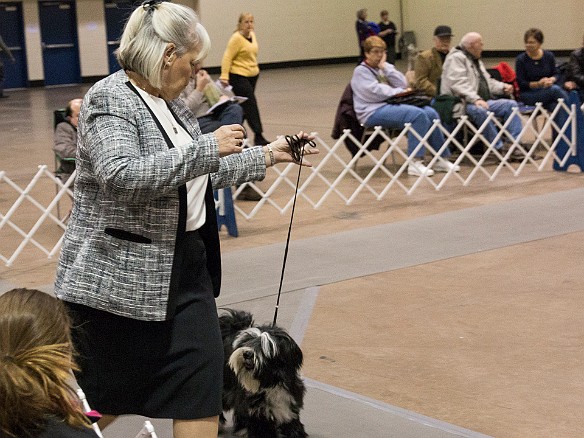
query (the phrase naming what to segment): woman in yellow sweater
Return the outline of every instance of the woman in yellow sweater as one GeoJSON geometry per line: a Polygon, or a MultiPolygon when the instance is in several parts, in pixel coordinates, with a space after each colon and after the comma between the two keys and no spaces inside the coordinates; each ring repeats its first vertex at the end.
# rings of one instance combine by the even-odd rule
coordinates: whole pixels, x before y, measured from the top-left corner
{"type": "Polygon", "coordinates": [[[237,29],[230,38],[222,59],[220,80],[224,86],[232,85],[233,94],[249,98],[246,102],[242,103],[245,118],[254,133],[254,145],[264,145],[270,143],[262,136],[263,130],[255,94],[255,89],[259,74],[259,66],[257,62],[258,46],[254,28],[254,16],[250,13],[242,13],[239,17],[237,29]]]}

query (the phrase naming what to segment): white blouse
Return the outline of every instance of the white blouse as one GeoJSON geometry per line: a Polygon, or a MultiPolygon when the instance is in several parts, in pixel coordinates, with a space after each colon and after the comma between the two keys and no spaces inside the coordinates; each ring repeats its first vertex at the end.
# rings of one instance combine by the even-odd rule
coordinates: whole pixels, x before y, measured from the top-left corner
{"type": "MultiPolygon", "coordinates": [[[[166,103],[162,98],[156,97],[135,86],[138,91],[157,118],[163,127],[166,133],[175,147],[179,149],[185,149],[186,145],[192,143],[193,140],[186,130],[175,120],[166,103]]],[[[186,231],[192,231],[197,229],[204,225],[206,217],[205,194],[207,188],[208,178],[207,174],[196,177],[186,183],[187,193],[187,212],[186,231]]]]}

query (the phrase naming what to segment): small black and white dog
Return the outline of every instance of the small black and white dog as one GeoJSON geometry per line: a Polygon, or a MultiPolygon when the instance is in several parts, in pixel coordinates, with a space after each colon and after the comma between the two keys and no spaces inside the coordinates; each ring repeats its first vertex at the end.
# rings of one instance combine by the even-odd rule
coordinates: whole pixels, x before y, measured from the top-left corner
{"type": "MultiPolygon", "coordinates": [[[[223,405],[224,413],[233,410],[233,433],[244,437],[246,430],[248,438],[275,438],[279,437],[292,438],[303,438],[308,436],[299,418],[300,411],[303,407],[303,401],[306,390],[299,373],[303,362],[302,352],[297,344],[283,328],[269,325],[255,326],[252,316],[249,312],[225,309],[219,318],[226,360],[224,372],[223,405]]],[[[225,418],[221,415],[221,424],[225,424],[225,418]]]]}

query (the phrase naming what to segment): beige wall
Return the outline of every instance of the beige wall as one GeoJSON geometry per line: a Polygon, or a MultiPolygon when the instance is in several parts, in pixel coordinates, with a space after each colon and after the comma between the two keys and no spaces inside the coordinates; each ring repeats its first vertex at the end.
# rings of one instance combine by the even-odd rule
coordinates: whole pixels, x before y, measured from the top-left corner
{"type": "MultiPolygon", "coordinates": [[[[261,63],[357,56],[358,50],[355,29],[355,11],[362,7],[369,9],[369,20],[378,22],[380,9],[387,9],[400,31],[399,0],[365,0],[357,2],[346,0],[313,0],[307,1],[273,0],[262,2],[251,2],[243,0],[178,0],[197,10],[212,39],[213,48],[205,63],[208,67],[219,66],[225,45],[234,29],[240,12],[247,11],[254,13],[260,49],[259,59],[261,63]]],[[[483,33],[486,50],[519,50],[523,48],[522,38],[524,30],[532,26],[540,27],[544,31],[546,48],[556,50],[580,47],[584,30],[584,9],[582,0],[487,0],[403,0],[405,30],[415,31],[419,48],[430,47],[433,28],[438,24],[448,24],[452,26],[457,39],[470,30],[483,33]]],[[[103,0],[77,0],[81,72],[84,77],[107,75],[108,69],[103,0]]],[[[24,0],[25,37],[29,76],[29,80],[43,80],[37,0],[24,0]]]]}
{"type": "Polygon", "coordinates": [[[77,16],[81,74],[82,77],[104,75],[109,74],[108,60],[107,39],[105,25],[105,19],[104,4],[103,0],[77,0],[77,16]]]}
{"type": "Polygon", "coordinates": [[[355,28],[356,10],[363,7],[368,9],[370,21],[379,21],[379,11],[386,8],[390,13],[390,18],[399,26],[399,5],[397,0],[385,0],[356,2],[347,0],[320,0],[306,1],[272,0],[264,2],[251,2],[243,0],[199,0],[201,20],[211,36],[213,48],[206,62],[207,67],[220,65],[222,55],[228,40],[234,30],[241,11],[254,13],[256,32],[260,46],[259,63],[354,56],[359,54],[355,28]]]}
{"type": "Polygon", "coordinates": [[[418,48],[431,47],[433,29],[439,24],[446,24],[452,26],[456,44],[464,34],[475,30],[483,35],[485,50],[523,50],[523,34],[529,27],[539,27],[545,35],[544,47],[553,50],[573,50],[581,45],[584,28],[584,0],[532,0],[528,1],[516,0],[444,0],[440,2],[433,0],[404,0],[404,15],[408,30],[415,30],[418,48]]]}
{"type": "Polygon", "coordinates": [[[25,35],[26,54],[28,65],[28,69],[29,81],[42,80],[44,76],[42,57],[39,19],[38,4],[37,2],[29,1],[23,2],[23,19],[25,23],[24,29],[25,35]]]}

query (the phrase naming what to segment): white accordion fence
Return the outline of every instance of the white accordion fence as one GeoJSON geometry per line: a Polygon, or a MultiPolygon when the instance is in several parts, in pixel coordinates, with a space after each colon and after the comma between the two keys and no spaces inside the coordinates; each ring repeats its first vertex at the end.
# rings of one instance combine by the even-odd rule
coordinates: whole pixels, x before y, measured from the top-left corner
{"type": "MultiPolygon", "coordinates": [[[[569,108],[561,99],[554,112],[549,114],[539,103],[530,114],[522,114],[516,109],[512,117],[522,117],[523,129],[517,138],[512,139],[507,129],[509,121],[502,123],[491,112],[483,125],[476,127],[464,115],[450,132],[437,120],[423,137],[408,124],[397,137],[391,138],[378,126],[363,144],[348,130],[331,146],[317,135],[315,140],[321,154],[310,157],[314,167],[303,168],[298,189],[298,199],[317,209],[327,202],[340,202],[349,205],[359,198],[372,197],[381,202],[392,190],[412,195],[423,185],[429,185],[437,191],[452,183],[468,186],[477,178],[482,176],[492,182],[504,171],[518,178],[528,166],[542,172],[554,162],[564,167],[576,154],[576,111],[581,110],[574,105],[569,108]],[[462,166],[460,172],[437,173],[433,176],[407,176],[407,168],[416,152],[422,148],[426,150],[427,163],[430,167],[438,161],[442,152],[448,147],[453,153],[451,161],[462,166]],[[440,130],[446,139],[440,150],[434,151],[427,141],[433,130],[440,130]],[[488,122],[494,123],[500,132],[491,144],[482,135],[488,122]],[[408,156],[404,148],[409,133],[420,141],[412,156],[408,156]],[[344,145],[348,138],[360,147],[357,154],[352,158],[344,145]],[[560,127],[554,119],[561,109],[569,113],[566,122],[560,127]],[[385,141],[379,151],[373,152],[367,148],[376,139],[385,141]],[[510,143],[503,151],[494,148],[500,138],[510,143]],[[476,144],[483,148],[480,154],[470,152],[476,144]],[[394,166],[385,164],[390,155],[396,160],[394,166]],[[568,146],[562,153],[557,152],[560,142],[568,146]],[[519,151],[519,160],[513,151],[519,151]]],[[[45,165],[41,165],[29,184],[23,189],[8,177],[5,171],[0,171],[1,200],[16,197],[7,211],[0,211],[0,260],[7,266],[11,266],[27,245],[31,244],[51,259],[58,253],[67,219],[54,215],[59,202],[66,201],[70,204],[72,178],[63,185],[45,165]],[[26,230],[19,218],[19,211],[26,211],[29,218],[31,208],[38,211],[38,219],[26,230]],[[52,232],[41,233],[48,226],[52,226],[52,232]],[[15,247],[6,243],[20,241],[15,247]],[[34,237],[43,233],[43,240],[34,237]]],[[[283,215],[292,208],[299,167],[293,164],[269,167],[265,180],[260,183],[248,183],[240,186],[234,191],[235,211],[245,219],[252,219],[265,207],[272,207],[283,215]],[[253,204],[237,202],[237,197],[248,184],[261,194],[261,200],[253,204]]]]}

